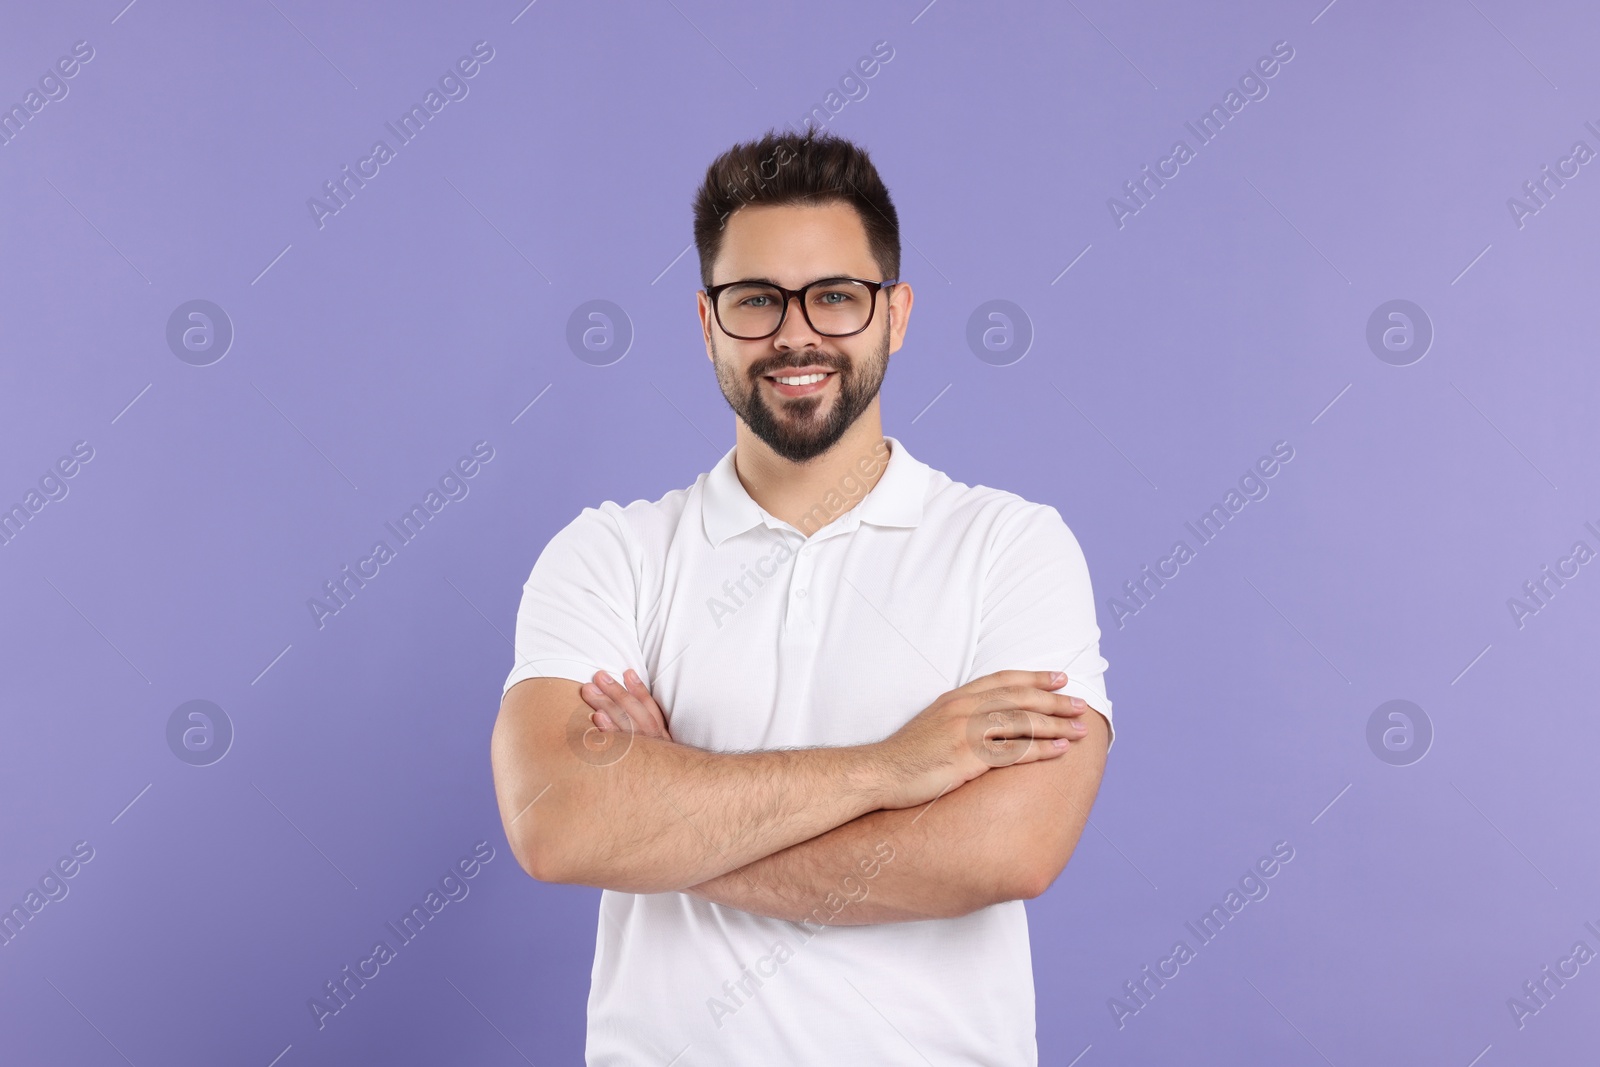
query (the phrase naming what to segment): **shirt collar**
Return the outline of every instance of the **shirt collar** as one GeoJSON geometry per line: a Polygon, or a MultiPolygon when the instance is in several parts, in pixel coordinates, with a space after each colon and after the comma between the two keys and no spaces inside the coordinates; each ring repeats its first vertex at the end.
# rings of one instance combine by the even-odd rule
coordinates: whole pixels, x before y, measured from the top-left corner
{"type": "MultiPolygon", "coordinates": [[[[891,449],[887,465],[874,488],[853,507],[822,528],[829,535],[852,530],[862,522],[881,526],[914,527],[920,524],[931,468],[913,457],[898,439],[885,435],[891,449]]],[[[713,547],[720,546],[726,539],[763,524],[774,529],[794,529],[790,525],[768,514],[749,495],[735,472],[734,460],[736,449],[730,449],[707,475],[702,495],[704,530],[713,547]]]]}

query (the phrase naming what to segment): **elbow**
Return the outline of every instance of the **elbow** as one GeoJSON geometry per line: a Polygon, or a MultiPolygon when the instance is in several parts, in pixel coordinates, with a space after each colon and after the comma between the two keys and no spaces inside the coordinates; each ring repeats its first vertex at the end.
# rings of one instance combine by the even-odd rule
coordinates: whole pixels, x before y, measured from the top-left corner
{"type": "Polygon", "coordinates": [[[548,868],[543,852],[527,841],[523,835],[507,832],[512,854],[523,871],[535,880],[544,881],[548,868]]]}
{"type": "Polygon", "coordinates": [[[537,882],[552,884],[578,885],[629,893],[648,894],[687,890],[704,879],[666,877],[662,872],[643,870],[631,865],[619,863],[591,850],[575,852],[561,838],[551,835],[529,835],[513,838],[512,851],[522,869],[537,882]]]}
{"type": "Polygon", "coordinates": [[[526,873],[539,882],[551,884],[590,884],[583,877],[573,870],[556,850],[548,847],[529,849],[525,859],[519,858],[519,862],[526,873]]]}
{"type": "Polygon", "coordinates": [[[942,918],[946,919],[961,918],[983,909],[1012,901],[1033,899],[1043,894],[1054,880],[1054,875],[1038,868],[1014,863],[993,865],[988,876],[967,886],[963,891],[952,895],[943,901],[938,908],[914,917],[921,919],[942,918]]]}
{"type": "Polygon", "coordinates": [[[561,882],[561,878],[552,862],[547,850],[522,849],[514,851],[519,864],[526,874],[535,880],[541,882],[557,884],[561,882]]]}
{"type": "Polygon", "coordinates": [[[1059,875],[1060,869],[1052,869],[1049,865],[1033,864],[1018,872],[1012,890],[1012,895],[1007,899],[1018,899],[1031,900],[1043,895],[1050,887],[1059,875]]]}
{"type": "Polygon", "coordinates": [[[580,884],[580,880],[574,877],[564,868],[559,866],[545,852],[530,858],[529,862],[523,865],[525,871],[535,880],[547,884],[580,884]]]}
{"type": "Polygon", "coordinates": [[[572,836],[547,833],[522,833],[513,838],[512,851],[522,869],[536,881],[551,884],[580,885],[627,892],[648,893],[663,892],[672,887],[653,884],[651,880],[640,877],[623,877],[600,855],[591,850],[575,851],[571,846],[572,836]]]}
{"type": "Polygon", "coordinates": [[[558,847],[559,842],[546,835],[536,835],[527,831],[520,833],[509,833],[508,838],[513,855],[524,872],[537,881],[555,884],[568,884],[574,881],[567,859],[558,847]]]}

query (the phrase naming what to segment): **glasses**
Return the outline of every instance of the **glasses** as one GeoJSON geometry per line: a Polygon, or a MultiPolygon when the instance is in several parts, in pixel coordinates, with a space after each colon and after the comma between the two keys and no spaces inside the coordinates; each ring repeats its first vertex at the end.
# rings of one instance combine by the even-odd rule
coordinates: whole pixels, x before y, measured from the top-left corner
{"type": "Polygon", "coordinates": [[[805,320],[814,332],[824,337],[843,337],[862,333],[872,322],[878,292],[897,283],[897,279],[879,282],[849,278],[829,278],[815,281],[794,291],[768,282],[738,281],[707,287],[704,291],[711,302],[719,326],[730,338],[756,340],[773,336],[784,324],[790,299],[798,299],[805,320]]]}

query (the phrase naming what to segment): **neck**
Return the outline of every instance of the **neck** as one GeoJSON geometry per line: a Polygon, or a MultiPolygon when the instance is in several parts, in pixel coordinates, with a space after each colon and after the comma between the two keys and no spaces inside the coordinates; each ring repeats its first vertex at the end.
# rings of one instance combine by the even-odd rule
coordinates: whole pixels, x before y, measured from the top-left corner
{"type": "Polygon", "coordinates": [[[827,452],[800,464],[778,455],[741,420],[736,421],[735,472],[750,497],[769,514],[793,526],[809,537],[856,506],[882,478],[892,448],[883,435],[877,398],[827,452]]]}

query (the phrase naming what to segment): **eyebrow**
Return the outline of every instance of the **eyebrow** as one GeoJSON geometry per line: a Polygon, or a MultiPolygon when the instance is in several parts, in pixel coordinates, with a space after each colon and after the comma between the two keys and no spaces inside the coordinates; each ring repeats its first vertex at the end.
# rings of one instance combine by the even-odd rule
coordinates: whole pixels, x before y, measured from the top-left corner
{"type": "MultiPolygon", "coordinates": [[[[738,284],[763,284],[778,287],[779,283],[765,277],[737,279],[723,284],[733,285],[738,284]]],[[[820,282],[840,280],[856,280],[853,275],[841,274],[823,275],[804,284],[808,285],[820,282]]]]}

